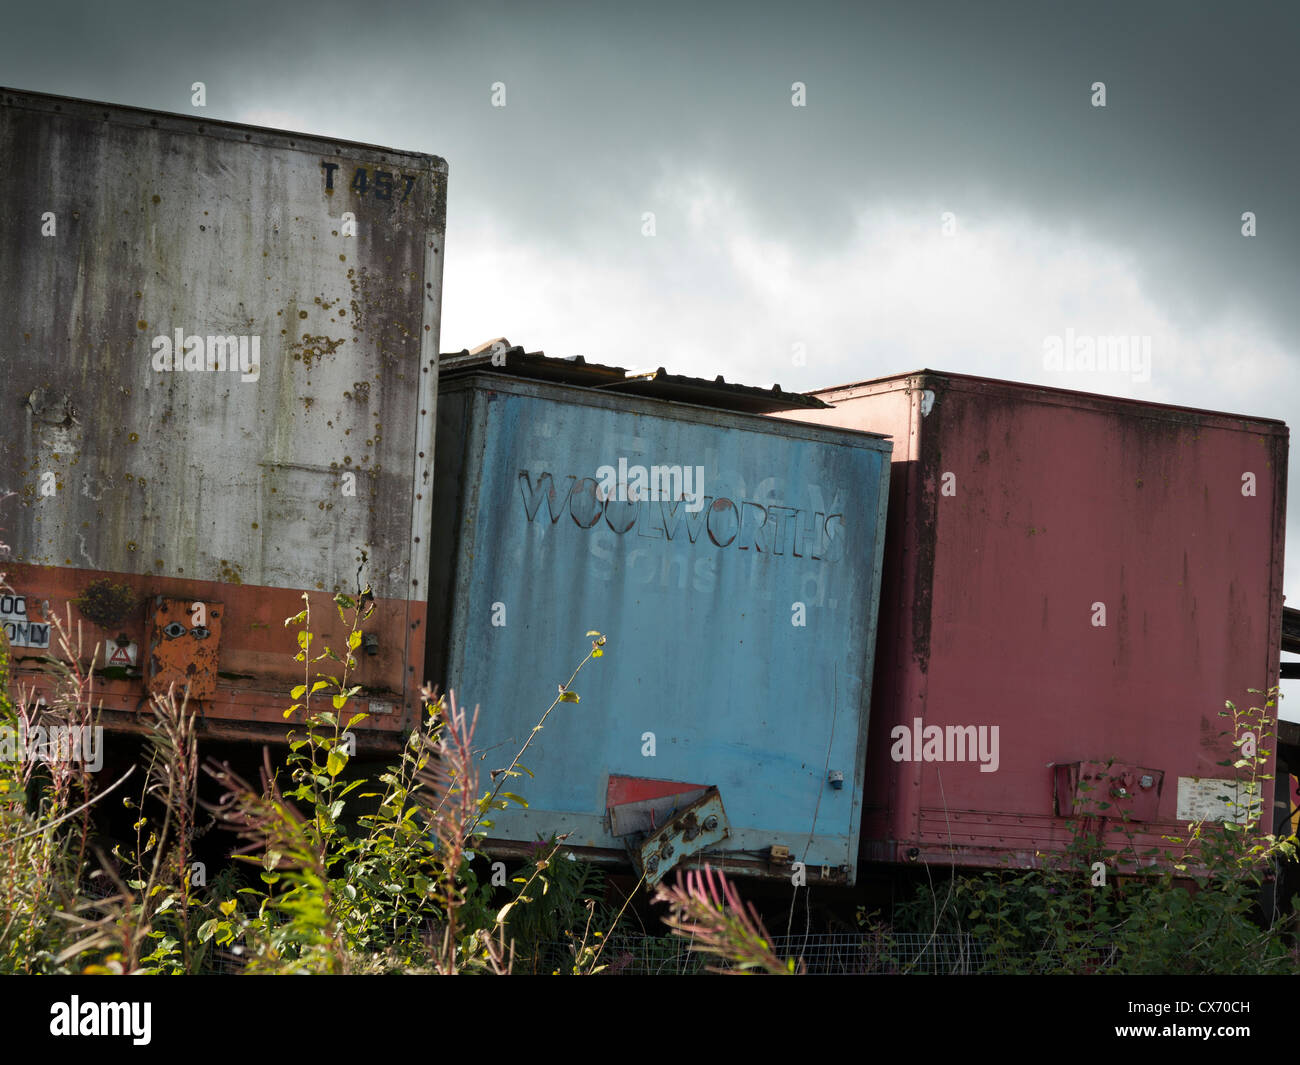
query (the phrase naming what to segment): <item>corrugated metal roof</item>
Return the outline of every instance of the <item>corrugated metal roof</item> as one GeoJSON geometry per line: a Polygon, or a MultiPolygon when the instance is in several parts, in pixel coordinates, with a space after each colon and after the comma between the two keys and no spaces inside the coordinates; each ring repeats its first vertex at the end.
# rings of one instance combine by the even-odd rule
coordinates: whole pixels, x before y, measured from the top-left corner
{"type": "Polygon", "coordinates": [[[1180,412],[1282,426],[1287,424],[1280,419],[1243,415],[1223,411],[1198,408],[1102,393],[1097,393],[1032,382],[1025,382],[938,370],[931,368],[924,368],[911,371],[880,376],[811,390],[810,395],[819,397],[838,392],[924,376],[931,376],[955,382],[973,382],[1024,391],[1030,391],[1061,397],[1086,397],[1111,404],[1155,411],[1180,412]]]}
{"type": "Polygon", "coordinates": [[[595,388],[627,394],[682,402],[748,413],[768,413],[785,410],[826,408],[828,404],[813,396],[785,391],[777,385],[767,388],[728,382],[720,375],[712,380],[668,373],[664,367],[646,370],[632,370],[622,367],[589,362],[582,355],[565,358],[548,357],[541,351],[529,352],[503,338],[496,338],[469,350],[440,354],[440,375],[447,376],[469,371],[499,373],[511,376],[595,388]],[[499,364],[504,353],[504,365],[493,364],[494,352],[499,364]]]}
{"type": "Polygon", "coordinates": [[[1281,646],[1281,650],[1292,653],[1300,653],[1300,610],[1283,607],[1283,626],[1281,646]]]}

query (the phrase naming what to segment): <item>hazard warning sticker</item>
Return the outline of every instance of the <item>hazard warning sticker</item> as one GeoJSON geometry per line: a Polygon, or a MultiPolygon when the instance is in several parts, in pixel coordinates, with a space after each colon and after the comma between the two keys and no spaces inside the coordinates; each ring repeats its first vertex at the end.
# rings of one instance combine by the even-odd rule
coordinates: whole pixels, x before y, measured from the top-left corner
{"type": "Polygon", "coordinates": [[[120,644],[113,640],[105,641],[104,652],[104,662],[107,667],[135,667],[137,660],[137,643],[120,644]]]}

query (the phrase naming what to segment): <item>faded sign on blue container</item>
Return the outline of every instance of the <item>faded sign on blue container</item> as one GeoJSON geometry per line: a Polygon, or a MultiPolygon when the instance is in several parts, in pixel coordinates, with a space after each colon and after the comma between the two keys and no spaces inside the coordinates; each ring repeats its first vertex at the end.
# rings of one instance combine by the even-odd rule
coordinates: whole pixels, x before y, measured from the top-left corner
{"type": "Polygon", "coordinates": [[[511,783],[530,806],[493,813],[492,837],[521,842],[570,831],[569,844],[623,850],[606,817],[611,778],[635,778],[718,787],[731,830],[721,850],[750,860],[779,845],[810,866],[832,866],[854,876],[890,448],[885,438],[691,406],[499,377],[478,376],[447,382],[440,399],[438,518],[445,527],[443,560],[448,632],[432,661],[446,664],[436,680],[481,709],[477,734],[482,772],[507,766],[589,647],[588,629],[607,634],[606,655],[585,665],[573,687],[582,700],[557,706],[522,761],[534,775],[511,783]],[[849,786],[831,787],[837,772],[849,786]]]}

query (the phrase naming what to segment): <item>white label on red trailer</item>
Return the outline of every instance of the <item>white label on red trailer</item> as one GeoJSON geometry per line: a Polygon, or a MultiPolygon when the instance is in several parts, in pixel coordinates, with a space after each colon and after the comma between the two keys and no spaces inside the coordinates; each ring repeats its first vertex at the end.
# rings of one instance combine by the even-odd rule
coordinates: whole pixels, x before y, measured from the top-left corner
{"type": "Polygon", "coordinates": [[[10,645],[14,647],[24,647],[42,649],[48,649],[50,640],[50,624],[32,621],[28,616],[25,596],[0,595],[0,624],[10,645]]]}
{"type": "Polygon", "coordinates": [[[1226,778],[1209,778],[1179,777],[1177,796],[1177,818],[1180,822],[1209,821],[1230,821],[1244,823],[1258,813],[1260,784],[1226,778]]]}

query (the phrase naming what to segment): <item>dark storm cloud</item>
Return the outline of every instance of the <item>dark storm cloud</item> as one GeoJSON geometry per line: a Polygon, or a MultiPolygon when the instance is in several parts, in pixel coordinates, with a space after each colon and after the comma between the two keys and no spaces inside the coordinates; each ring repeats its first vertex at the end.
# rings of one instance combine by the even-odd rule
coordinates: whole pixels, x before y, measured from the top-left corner
{"type": "MultiPolygon", "coordinates": [[[[1231,301],[1255,306],[1280,336],[1297,326],[1294,177],[1300,170],[1293,125],[1300,99],[1293,55],[1300,19],[1295,6],[1156,4],[897,4],[573,5],[233,4],[217,5],[37,5],[12,12],[0,53],[6,84],[186,112],[191,81],[206,81],[213,118],[253,109],[301,114],[317,132],[435,152],[450,158],[456,197],[464,211],[489,210],[519,239],[549,245],[599,244],[653,203],[657,182],[685,163],[726,174],[777,238],[835,246],[844,239],[853,206],[880,201],[928,213],[937,204],[961,217],[1012,209],[1135,251],[1144,280],[1180,319],[1192,322],[1231,301]],[[1245,209],[1257,212],[1261,233],[1248,242],[1238,232],[1245,209]],[[508,107],[488,107],[489,85],[506,83],[508,107]],[[808,108],[790,107],[790,84],[808,85],[808,108]],[[1089,106],[1090,85],[1106,82],[1107,108],[1089,106]]],[[[672,240],[675,218],[661,217],[661,234],[672,240]]]]}

